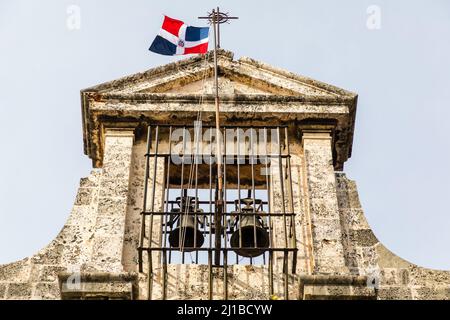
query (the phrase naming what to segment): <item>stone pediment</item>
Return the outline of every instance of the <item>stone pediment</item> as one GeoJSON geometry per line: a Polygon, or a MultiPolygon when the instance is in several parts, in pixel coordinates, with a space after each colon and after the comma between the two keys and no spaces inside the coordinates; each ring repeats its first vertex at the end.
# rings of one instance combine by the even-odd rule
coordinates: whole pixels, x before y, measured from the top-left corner
{"type": "MultiPolygon", "coordinates": [[[[217,58],[218,64],[221,119],[222,123],[239,121],[245,123],[249,121],[254,124],[297,123],[308,119],[330,121],[335,124],[335,167],[340,170],[351,153],[357,98],[356,94],[322,82],[286,71],[246,57],[234,60],[233,53],[219,49],[217,58]]],[[[207,121],[213,121],[215,113],[214,98],[214,60],[211,52],[202,56],[196,56],[98,85],[81,91],[85,153],[93,160],[95,166],[101,166],[103,154],[102,137],[104,128],[118,123],[134,125],[145,123],[171,123],[176,122],[191,123],[199,110],[207,121]]]]}
{"type": "MultiPolygon", "coordinates": [[[[294,74],[245,57],[233,61],[233,53],[221,50],[218,53],[219,85],[219,93],[226,95],[241,94],[290,96],[294,97],[331,99],[355,97],[355,94],[339,88],[305,77],[294,74]]],[[[95,92],[103,94],[128,95],[133,94],[152,94],[161,93],[177,95],[188,95],[192,94],[201,95],[214,94],[213,64],[212,53],[205,56],[198,56],[129,76],[83,90],[83,92],[95,92]]]]}
{"type": "MultiPolygon", "coordinates": [[[[239,81],[235,81],[221,76],[218,80],[219,94],[225,95],[242,94],[273,94],[273,92],[249,85],[239,81]]],[[[187,94],[210,95],[215,94],[215,83],[213,77],[206,77],[201,80],[194,81],[179,88],[171,88],[163,92],[169,94],[171,93],[176,94],[180,93],[187,94]]],[[[153,89],[148,89],[143,91],[151,93],[153,89]]]]}

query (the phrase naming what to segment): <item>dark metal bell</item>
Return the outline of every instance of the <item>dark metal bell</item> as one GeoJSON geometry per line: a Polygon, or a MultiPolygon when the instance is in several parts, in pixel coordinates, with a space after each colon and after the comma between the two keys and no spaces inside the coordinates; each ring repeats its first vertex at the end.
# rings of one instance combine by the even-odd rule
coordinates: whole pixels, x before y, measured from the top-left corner
{"type": "Polygon", "coordinates": [[[201,224],[199,217],[195,217],[194,213],[202,214],[202,210],[197,208],[193,205],[194,201],[193,197],[183,196],[185,197],[178,197],[177,201],[181,207],[172,211],[177,213],[175,218],[172,223],[176,220],[177,224],[176,228],[171,231],[168,239],[171,247],[180,247],[180,251],[189,252],[193,251],[197,248],[200,248],[204,242],[204,238],[202,232],[198,229],[198,225],[201,224]]]}
{"type": "Polygon", "coordinates": [[[236,229],[233,233],[230,240],[230,245],[234,252],[241,256],[248,257],[256,257],[264,253],[269,246],[269,235],[264,225],[263,219],[258,215],[253,215],[253,209],[250,204],[254,201],[247,198],[242,200],[246,205],[241,211],[237,217],[236,222],[236,229]],[[259,249],[255,249],[255,231],[256,233],[256,247],[259,249]]]}
{"type": "Polygon", "coordinates": [[[178,247],[183,248],[183,251],[188,252],[194,251],[196,247],[199,248],[204,244],[204,238],[202,232],[198,228],[198,220],[196,223],[194,215],[181,214],[179,221],[178,219],[177,227],[170,232],[169,237],[169,242],[172,247],[178,247]],[[196,242],[194,245],[194,237],[196,242]]]}

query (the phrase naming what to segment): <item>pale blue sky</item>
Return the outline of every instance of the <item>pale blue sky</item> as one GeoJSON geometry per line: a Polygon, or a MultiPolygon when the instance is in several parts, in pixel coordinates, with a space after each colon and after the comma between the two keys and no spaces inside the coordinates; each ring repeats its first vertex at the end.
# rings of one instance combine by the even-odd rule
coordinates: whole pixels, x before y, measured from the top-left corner
{"type": "Polygon", "coordinates": [[[359,100],[352,158],[346,164],[346,174],[357,181],[361,200],[368,220],[377,237],[396,254],[419,265],[441,269],[450,269],[450,219],[448,201],[450,197],[450,142],[447,122],[450,117],[450,4],[447,0],[421,1],[346,0],[342,1],[231,1],[174,1],[48,0],[42,1],[0,0],[0,263],[5,263],[31,255],[51,241],[61,229],[70,212],[80,177],[88,175],[92,162],[83,154],[79,90],[90,86],[170,62],[175,58],[155,55],[146,50],[159,30],[163,13],[194,25],[203,25],[196,18],[217,5],[241,18],[222,28],[222,47],[235,52],[235,57],[246,56],[359,93],[359,100]],[[366,25],[368,6],[374,4],[381,8],[381,30],[369,30],[366,25]],[[73,4],[81,8],[81,30],[67,29],[67,7],[73,4]]]}

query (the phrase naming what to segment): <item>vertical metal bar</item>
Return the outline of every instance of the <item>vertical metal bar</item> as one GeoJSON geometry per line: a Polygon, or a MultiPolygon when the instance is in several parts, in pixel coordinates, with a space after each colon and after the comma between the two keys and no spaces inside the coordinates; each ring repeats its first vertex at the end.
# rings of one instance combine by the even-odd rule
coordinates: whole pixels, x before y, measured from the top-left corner
{"type": "Polygon", "coordinates": [[[239,248],[242,248],[242,239],[241,218],[242,214],[241,209],[241,203],[240,174],[240,127],[238,127],[237,130],[237,174],[238,194],[238,215],[236,218],[239,230],[238,229],[239,235],[239,248]]]}
{"type": "Polygon", "coordinates": [[[209,286],[208,284],[209,294],[209,300],[212,300],[213,298],[213,284],[212,265],[212,250],[210,247],[208,250],[208,278],[209,286]]]}
{"type": "Polygon", "coordinates": [[[280,185],[282,200],[282,211],[284,223],[284,232],[285,244],[285,248],[288,248],[287,229],[287,222],[286,215],[285,202],[284,181],[283,172],[282,157],[281,142],[280,127],[277,127],[278,142],[279,148],[278,156],[279,162],[279,166],[280,174],[279,172],[280,181],[280,185]]]}
{"type": "MultiPolygon", "coordinates": [[[[153,230],[154,201],[155,197],[157,164],[158,157],[159,137],[159,126],[156,126],[155,141],[154,163],[154,167],[152,177],[152,188],[151,207],[149,227],[149,248],[152,248],[153,230]]],[[[148,260],[149,264],[149,283],[148,298],[150,301],[152,297],[153,275],[153,271],[152,250],[149,250],[148,256],[149,256],[148,260]]]]}
{"type": "Polygon", "coordinates": [[[224,273],[224,300],[228,300],[228,275],[227,264],[228,260],[227,241],[227,228],[228,230],[227,221],[227,186],[226,163],[226,157],[227,153],[226,144],[226,128],[223,128],[224,136],[224,159],[225,157],[224,165],[224,204],[223,209],[224,207],[223,214],[223,227],[224,247],[225,249],[223,253],[224,273]]]}
{"type": "MultiPolygon", "coordinates": [[[[272,160],[267,155],[267,147],[266,149],[266,159],[265,163],[266,171],[266,185],[268,204],[268,208],[269,216],[268,216],[270,247],[272,250],[273,246],[273,238],[272,221],[271,217],[272,213],[271,198],[271,190],[270,186],[271,180],[271,174],[272,170],[269,171],[269,159],[272,160]]],[[[273,287],[273,252],[271,249],[269,252],[269,295],[273,295],[274,292],[273,287]]],[[[264,137],[265,145],[268,146],[267,129],[265,126],[264,131],[264,137]]]]}
{"type": "MultiPolygon", "coordinates": [[[[166,187],[166,196],[165,211],[164,220],[165,230],[163,242],[163,247],[166,248],[167,244],[167,232],[168,234],[167,225],[168,221],[167,220],[169,209],[170,189],[170,176],[171,156],[171,144],[172,126],[170,126],[169,129],[169,143],[167,161],[167,166],[166,187]]],[[[170,255],[170,251],[169,251],[169,257],[170,255]]]]}
{"type": "Polygon", "coordinates": [[[309,274],[312,274],[315,267],[315,263],[313,246],[312,233],[312,226],[311,213],[309,207],[310,206],[309,202],[307,178],[307,169],[305,161],[305,154],[303,154],[301,161],[301,168],[299,168],[298,173],[301,179],[301,183],[302,193],[305,197],[303,202],[304,218],[306,225],[303,229],[305,233],[304,240],[308,251],[307,255],[308,259],[309,274]]]}
{"type": "Polygon", "coordinates": [[[283,270],[284,268],[284,292],[285,300],[289,300],[289,284],[288,279],[289,281],[288,266],[288,251],[285,250],[284,255],[283,264],[284,262],[283,270]]]}
{"type": "Polygon", "coordinates": [[[166,300],[167,294],[167,253],[164,247],[162,254],[163,254],[163,278],[162,276],[163,285],[162,300],[166,300]]]}
{"type": "MultiPolygon", "coordinates": [[[[171,153],[171,142],[172,126],[169,126],[169,132],[168,141],[169,143],[167,160],[166,181],[165,188],[164,190],[166,194],[165,209],[164,217],[163,246],[163,286],[163,300],[165,300],[167,295],[167,250],[166,252],[167,244],[167,238],[168,230],[167,230],[169,202],[170,182],[170,175],[171,153]]],[[[170,255],[171,250],[168,254],[170,255]]]]}
{"type": "Polygon", "coordinates": [[[228,258],[228,251],[226,250],[223,252],[224,256],[224,264],[223,268],[224,276],[224,300],[228,300],[228,266],[227,262],[228,258]]]}
{"type": "MultiPolygon", "coordinates": [[[[280,174],[279,172],[280,181],[280,185],[282,197],[282,209],[284,225],[284,232],[285,244],[284,249],[288,248],[287,229],[287,224],[285,204],[284,180],[283,171],[282,157],[281,142],[281,136],[280,129],[278,126],[277,130],[279,149],[278,155],[279,161],[279,166],[280,174]]],[[[288,256],[288,251],[284,251],[283,266],[283,270],[285,274],[285,299],[288,300],[288,275],[287,271],[288,263],[287,264],[288,256]]]]}
{"type": "Polygon", "coordinates": [[[183,196],[185,195],[184,188],[184,175],[185,153],[185,149],[186,139],[185,141],[186,126],[183,127],[182,158],[182,164],[180,182],[180,200],[181,202],[179,214],[179,248],[181,248],[182,262],[182,264],[184,264],[185,258],[184,246],[182,242],[183,242],[183,236],[182,236],[184,229],[184,225],[185,221],[182,221],[182,220],[184,216],[183,207],[184,201],[183,196]]]}
{"type": "Polygon", "coordinates": [[[153,273],[152,256],[152,252],[151,250],[147,250],[148,264],[148,296],[148,300],[151,300],[152,298],[153,280],[153,273]]]}
{"type": "MultiPolygon", "coordinates": [[[[285,131],[285,139],[287,147],[287,167],[288,165],[287,171],[289,182],[289,194],[290,200],[289,198],[290,206],[290,213],[294,213],[293,190],[292,182],[291,159],[289,139],[288,133],[288,129],[286,126],[285,131]]],[[[293,239],[292,248],[296,248],[297,241],[296,238],[295,217],[296,216],[292,215],[290,217],[291,221],[292,239],[293,239]]],[[[296,249],[293,253],[292,269],[292,273],[295,274],[296,272],[297,257],[297,253],[296,249]]]]}
{"type": "Polygon", "coordinates": [[[146,216],[144,213],[146,212],[147,198],[148,179],[149,173],[149,159],[151,135],[151,126],[148,126],[147,137],[147,148],[145,157],[146,161],[145,166],[144,189],[143,207],[142,211],[141,220],[141,226],[139,240],[138,260],[139,266],[139,272],[143,272],[143,249],[145,233],[145,224],[146,216]]]}
{"type": "MultiPolygon", "coordinates": [[[[197,130],[197,132],[194,132],[194,137],[196,137],[197,138],[196,143],[195,154],[193,155],[193,159],[195,163],[195,204],[194,225],[196,228],[197,224],[197,220],[198,198],[198,157],[199,141],[199,137],[201,133],[198,132],[198,130],[195,126],[193,130],[197,130]]],[[[194,247],[197,247],[197,233],[198,232],[194,231],[194,247]]],[[[199,252],[197,249],[195,252],[195,259],[197,265],[198,263],[199,259],[199,252]]]]}
{"type": "Polygon", "coordinates": [[[253,203],[253,229],[254,240],[253,238],[254,244],[254,249],[258,246],[257,242],[256,225],[256,200],[255,191],[255,187],[254,160],[254,146],[253,133],[253,129],[249,129],[251,130],[250,139],[251,159],[251,173],[252,185],[252,189],[253,199],[252,197],[253,203]]]}
{"type": "MultiPolygon", "coordinates": [[[[209,169],[209,218],[209,247],[211,250],[212,246],[212,210],[213,212],[212,205],[212,159],[213,155],[212,151],[212,147],[210,144],[210,150],[209,169]]],[[[208,141],[212,141],[212,132],[210,129],[210,140],[208,141]]]]}
{"type": "Polygon", "coordinates": [[[222,216],[221,212],[222,208],[221,200],[219,200],[219,194],[220,192],[218,188],[218,179],[215,179],[216,183],[215,188],[216,192],[215,197],[215,201],[214,224],[215,245],[214,258],[214,265],[216,266],[220,266],[221,250],[220,252],[221,246],[221,222],[222,216]]]}
{"type": "MultiPolygon", "coordinates": [[[[152,192],[151,205],[151,209],[149,231],[150,242],[151,242],[152,238],[153,224],[153,220],[154,204],[156,188],[156,178],[157,168],[158,158],[159,138],[159,126],[156,126],[155,142],[154,165],[152,177],[152,192]]],[[[150,243],[150,247],[152,246],[151,243],[150,243]]]]}
{"type": "MultiPolygon", "coordinates": [[[[169,264],[170,264],[172,260],[171,261],[172,257],[172,250],[169,250],[169,264]]],[[[170,212],[173,212],[173,204],[171,204],[171,208],[170,212]]],[[[171,228],[172,230],[172,227],[171,228]]]]}

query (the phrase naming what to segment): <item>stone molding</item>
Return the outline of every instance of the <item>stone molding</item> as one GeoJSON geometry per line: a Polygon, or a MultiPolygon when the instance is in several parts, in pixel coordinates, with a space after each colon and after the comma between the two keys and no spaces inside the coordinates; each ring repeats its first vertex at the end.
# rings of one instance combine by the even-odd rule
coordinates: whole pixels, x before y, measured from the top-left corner
{"type": "Polygon", "coordinates": [[[63,272],[58,275],[59,284],[61,295],[61,299],[113,299],[130,300],[138,298],[138,275],[135,273],[119,273],[115,274],[111,273],[78,273],[80,274],[63,272]]]}
{"type": "Polygon", "coordinates": [[[337,275],[330,276],[322,275],[304,275],[299,277],[299,299],[304,300],[318,300],[331,299],[340,300],[359,299],[357,300],[366,299],[377,299],[377,290],[373,287],[367,286],[367,276],[337,275]]]}

